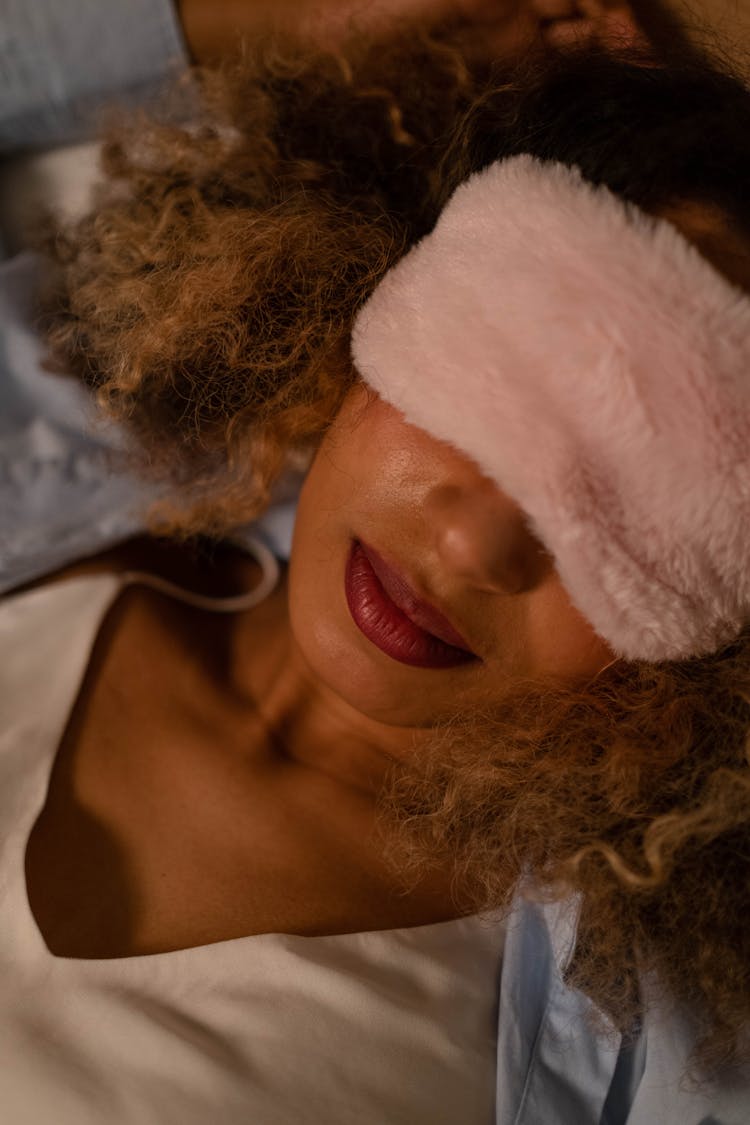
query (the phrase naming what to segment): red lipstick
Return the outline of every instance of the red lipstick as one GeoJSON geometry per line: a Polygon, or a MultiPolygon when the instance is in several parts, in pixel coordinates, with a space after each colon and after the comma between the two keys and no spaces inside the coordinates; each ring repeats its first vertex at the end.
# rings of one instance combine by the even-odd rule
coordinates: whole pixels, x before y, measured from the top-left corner
{"type": "Polygon", "coordinates": [[[354,540],[348,559],[345,578],[345,594],[351,615],[361,632],[380,650],[401,663],[422,668],[445,668],[459,666],[478,659],[447,619],[436,609],[418,598],[401,575],[370,547],[354,540]]]}

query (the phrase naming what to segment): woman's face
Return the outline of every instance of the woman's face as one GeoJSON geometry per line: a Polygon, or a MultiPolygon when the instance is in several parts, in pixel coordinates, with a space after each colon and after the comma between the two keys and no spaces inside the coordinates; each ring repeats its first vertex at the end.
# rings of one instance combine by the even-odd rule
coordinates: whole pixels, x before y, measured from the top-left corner
{"type": "Polygon", "coordinates": [[[290,618],[294,638],[313,673],[354,708],[373,719],[400,726],[426,727],[455,710],[498,704],[525,680],[573,683],[589,680],[615,656],[570,602],[549,555],[528,528],[522,511],[463,454],[406,422],[399,412],[359,384],[351,391],[315,457],[300,497],[289,575],[290,618]]]}

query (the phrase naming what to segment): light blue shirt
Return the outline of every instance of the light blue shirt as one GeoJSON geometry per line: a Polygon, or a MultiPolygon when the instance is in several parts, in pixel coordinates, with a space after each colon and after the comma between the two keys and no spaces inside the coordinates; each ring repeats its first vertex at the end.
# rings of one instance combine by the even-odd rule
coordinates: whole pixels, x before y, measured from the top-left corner
{"type": "Polygon", "coordinates": [[[720,1081],[695,1087],[686,1076],[693,1042],[687,1021],[675,1009],[662,1010],[655,1003],[649,1006],[643,1029],[626,1044],[599,1011],[593,1023],[591,1002],[580,992],[565,985],[564,976],[575,948],[578,906],[574,897],[559,904],[542,904],[517,897],[505,946],[499,998],[496,1125],[748,1125],[750,1121],[750,1071],[723,1076],[720,1081]]]}
{"type": "Polygon", "coordinates": [[[164,0],[0,0],[0,151],[6,153],[61,144],[89,137],[103,107],[112,102],[143,102],[163,85],[169,74],[184,66],[186,56],[183,38],[172,5],[164,0]]]}
{"type": "MultiPolygon", "coordinates": [[[[136,476],[128,466],[127,443],[120,429],[98,418],[89,392],[74,379],[45,371],[45,349],[34,327],[34,297],[39,261],[29,252],[0,264],[0,594],[76,560],[94,554],[145,530],[149,508],[165,490],[136,476]]],[[[280,557],[288,557],[295,513],[293,476],[276,489],[276,503],[253,527],[253,535],[260,538],[280,557]]],[[[236,529],[235,538],[241,542],[246,529],[236,529]]]]}
{"type": "MultiPolygon", "coordinates": [[[[643,1030],[626,1046],[612,1028],[606,1035],[592,1022],[590,1001],[563,982],[576,940],[577,902],[543,905],[518,897],[509,923],[498,1003],[497,1125],[750,1125],[750,1075],[746,1073],[695,1089],[685,1077],[692,1042],[687,1023],[676,1013],[650,1008],[643,1030]]],[[[142,531],[148,505],[158,494],[157,486],[140,483],[128,472],[123,438],[117,428],[96,422],[89,397],[76,382],[43,370],[43,352],[33,325],[33,296],[37,264],[30,254],[0,265],[0,592],[142,531]]],[[[110,97],[142,100],[186,57],[172,6],[164,0],[0,0],[0,145],[6,151],[82,138],[88,132],[99,106],[110,97]]],[[[281,556],[288,555],[294,504],[279,504],[260,525],[267,542],[281,556]]]]}

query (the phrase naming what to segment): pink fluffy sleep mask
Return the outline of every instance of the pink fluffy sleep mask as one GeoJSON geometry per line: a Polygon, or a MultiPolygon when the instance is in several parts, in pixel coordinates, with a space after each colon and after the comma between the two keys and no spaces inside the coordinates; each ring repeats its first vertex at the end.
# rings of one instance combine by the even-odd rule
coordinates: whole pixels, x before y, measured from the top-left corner
{"type": "Polygon", "coordinates": [[[388,273],[359,313],[353,335],[353,358],[362,379],[412,423],[463,451],[525,511],[530,525],[552,554],[571,600],[618,655],[629,659],[672,660],[709,653],[737,635],[750,616],[750,299],[724,279],[673,226],[643,213],[583,179],[577,169],[523,155],[494,164],[465,182],[449,201],[435,229],[388,273]]]}

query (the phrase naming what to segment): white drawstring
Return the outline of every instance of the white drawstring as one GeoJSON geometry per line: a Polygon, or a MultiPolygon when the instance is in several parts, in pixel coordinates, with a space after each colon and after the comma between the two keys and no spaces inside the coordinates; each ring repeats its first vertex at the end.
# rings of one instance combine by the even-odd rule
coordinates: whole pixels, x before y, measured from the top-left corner
{"type": "Polygon", "coordinates": [[[278,561],[271,551],[263,544],[257,540],[243,539],[241,546],[256,558],[263,572],[260,582],[252,591],[239,595],[219,598],[198,594],[184,589],[158,576],[140,571],[127,571],[121,574],[123,585],[138,584],[147,586],[194,607],[216,613],[234,613],[249,609],[260,603],[271,593],[278,583],[280,572],[278,561]]]}

